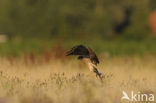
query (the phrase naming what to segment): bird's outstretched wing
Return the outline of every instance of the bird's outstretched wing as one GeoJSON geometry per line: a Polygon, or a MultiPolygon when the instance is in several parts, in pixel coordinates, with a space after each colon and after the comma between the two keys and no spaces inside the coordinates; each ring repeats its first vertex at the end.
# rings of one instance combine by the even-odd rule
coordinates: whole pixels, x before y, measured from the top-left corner
{"type": "Polygon", "coordinates": [[[89,55],[89,51],[88,50],[85,46],[81,45],[77,45],[79,46],[75,46],[70,50],[66,52],[66,56],[73,55],[79,55],[88,56],[89,55]]]}
{"type": "Polygon", "coordinates": [[[91,62],[96,65],[99,64],[99,60],[95,53],[92,51],[93,50],[82,45],[77,45],[79,46],[75,46],[70,50],[66,52],[66,56],[75,55],[81,55],[77,58],[79,59],[84,58],[90,58],[91,62]]]}

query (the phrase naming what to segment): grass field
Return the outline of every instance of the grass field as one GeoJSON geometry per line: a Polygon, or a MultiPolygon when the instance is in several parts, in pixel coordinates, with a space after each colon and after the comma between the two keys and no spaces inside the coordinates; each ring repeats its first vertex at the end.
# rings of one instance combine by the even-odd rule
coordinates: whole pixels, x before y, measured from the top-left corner
{"type": "Polygon", "coordinates": [[[42,56],[26,55],[22,57],[1,57],[0,60],[0,103],[127,103],[127,101],[121,101],[122,93],[123,90],[130,94],[132,90],[137,93],[139,91],[146,94],[151,93],[156,94],[156,80],[155,82],[156,74],[156,58],[153,56],[146,56],[142,57],[138,56],[109,57],[101,54],[99,57],[101,62],[98,67],[99,71],[103,73],[104,77],[102,82],[97,78],[96,78],[95,74],[90,72],[87,66],[83,63],[81,61],[75,60],[77,58],[57,57],[53,55],[49,58],[49,56],[42,56]]]}
{"type": "Polygon", "coordinates": [[[6,56],[11,55],[20,56],[25,54],[23,53],[34,53],[35,55],[41,53],[46,50],[47,51],[53,51],[53,47],[59,46],[66,50],[67,49],[68,49],[75,45],[79,45],[82,44],[88,46],[94,50],[99,54],[101,53],[112,56],[129,55],[135,55],[133,54],[142,55],[147,55],[149,54],[156,55],[156,50],[155,46],[156,42],[156,39],[137,40],[127,40],[123,39],[119,40],[119,39],[112,40],[94,39],[83,39],[75,40],[71,38],[72,39],[67,39],[67,40],[62,38],[60,39],[55,39],[51,38],[47,39],[33,39],[35,38],[30,39],[14,38],[16,39],[12,39],[5,43],[0,43],[0,56],[6,56]]]}

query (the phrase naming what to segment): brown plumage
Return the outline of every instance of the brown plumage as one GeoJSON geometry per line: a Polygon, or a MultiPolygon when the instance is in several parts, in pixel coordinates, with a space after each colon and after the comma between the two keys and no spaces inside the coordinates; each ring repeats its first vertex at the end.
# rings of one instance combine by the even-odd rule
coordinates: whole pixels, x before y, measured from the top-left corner
{"type": "Polygon", "coordinates": [[[97,75],[101,80],[101,73],[99,72],[97,68],[97,64],[99,64],[99,60],[96,55],[92,50],[92,49],[89,48],[82,45],[77,45],[79,46],[74,46],[74,47],[70,49],[72,50],[69,50],[66,54],[66,56],[74,55],[78,55],[78,59],[80,60],[83,60],[87,63],[90,70],[91,71],[96,73],[96,77],[97,75]]]}

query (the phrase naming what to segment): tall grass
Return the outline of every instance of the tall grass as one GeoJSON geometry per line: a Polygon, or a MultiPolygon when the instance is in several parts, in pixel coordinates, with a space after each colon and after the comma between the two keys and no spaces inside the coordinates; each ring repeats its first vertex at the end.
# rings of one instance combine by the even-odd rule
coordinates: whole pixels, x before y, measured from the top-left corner
{"type": "Polygon", "coordinates": [[[102,83],[98,78],[97,79],[94,73],[91,73],[87,67],[83,62],[75,60],[75,58],[63,57],[57,57],[52,54],[44,53],[47,55],[42,55],[38,56],[31,54],[25,54],[25,56],[19,57],[1,57],[0,60],[0,102],[5,103],[127,103],[127,101],[121,101],[122,93],[123,90],[129,93],[133,90],[136,94],[139,90],[142,93],[156,93],[156,80],[155,82],[156,74],[156,61],[155,57],[151,56],[139,57],[141,56],[134,56],[128,57],[130,56],[118,57],[110,57],[103,55],[100,56],[101,63],[98,67],[100,72],[102,72],[105,76],[102,83]]]}

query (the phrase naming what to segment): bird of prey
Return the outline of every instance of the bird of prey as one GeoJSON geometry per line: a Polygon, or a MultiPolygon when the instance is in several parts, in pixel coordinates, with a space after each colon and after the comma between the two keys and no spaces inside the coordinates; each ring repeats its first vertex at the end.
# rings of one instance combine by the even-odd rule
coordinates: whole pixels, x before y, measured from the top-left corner
{"type": "Polygon", "coordinates": [[[97,68],[97,64],[99,64],[99,62],[98,58],[94,52],[88,47],[86,47],[82,45],[77,45],[79,46],[75,46],[68,51],[66,52],[66,56],[75,55],[76,55],[78,56],[78,60],[83,60],[88,64],[89,70],[97,74],[95,75],[97,76],[101,79],[102,79],[101,74],[98,70],[97,68]]]}

